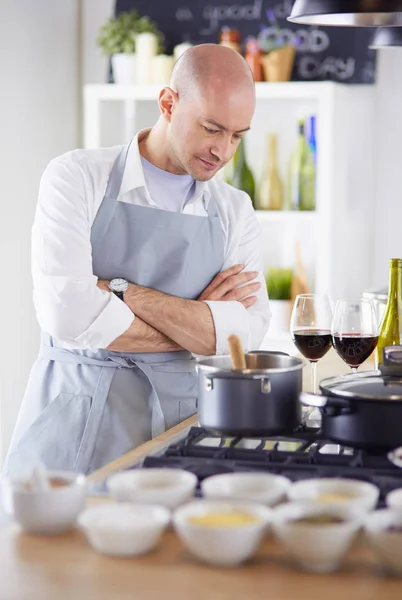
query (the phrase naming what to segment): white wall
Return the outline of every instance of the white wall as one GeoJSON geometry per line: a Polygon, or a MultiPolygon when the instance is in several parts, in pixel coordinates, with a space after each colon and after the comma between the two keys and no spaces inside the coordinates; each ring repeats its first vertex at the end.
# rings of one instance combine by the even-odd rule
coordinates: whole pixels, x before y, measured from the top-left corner
{"type": "Polygon", "coordinates": [[[373,125],[376,138],[377,153],[376,176],[376,200],[372,286],[380,288],[387,285],[389,260],[393,257],[402,257],[402,47],[393,49],[381,50],[378,54],[378,82],[376,116],[376,121],[373,125]]]}
{"type": "Polygon", "coordinates": [[[96,39],[99,29],[113,13],[115,0],[83,0],[82,9],[82,36],[81,49],[82,71],[82,79],[83,83],[103,83],[107,82],[108,68],[108,59],[102,55],[101,51],[96,43],[96,39]]]}
{"type": "Polygon", "coordinates": [[[78,108],[79,104],[79,0],[1,0],[0,5],[0,54],[1,58],[0,127],[0,172],[1,178],[0,235],[1,292],[0,297],[1,340],[0,349],[1,438],[0,449],[3,458],[9,441],[25,387],[30,368],[37,352],[39,337],[32,302],[32,289],[30,267],[30,237],[39,181],[44,168],[51,158],[77,146],[79,138],[78,108]]]}

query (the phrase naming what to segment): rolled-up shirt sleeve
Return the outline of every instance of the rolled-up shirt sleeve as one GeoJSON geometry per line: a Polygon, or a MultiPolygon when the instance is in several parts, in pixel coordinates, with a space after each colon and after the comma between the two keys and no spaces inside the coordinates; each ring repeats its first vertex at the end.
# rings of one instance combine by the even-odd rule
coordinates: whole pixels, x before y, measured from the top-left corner
{"type": "Polygon", "coordinates": [[[257,297],[256,303],[247,309],[238,301],[204,301],[208,304],[213,317],[216,335],[216,354],[227,354],[229,350],[227,341],[230,334],[238,335],[246,352],[259,349],[269,327],[271,314],[266,286],[260,249],[260,240],[261,234],[260,227],[249,197],[243,193],[242,211],[238,216],[237,226],[241,228],[238,235],[232,235],[228,245],[223,270],[227,269],[236,264],[245,264],[245,271],[257,271],[258,275],[255,281],[261,282],[261,287],[257,292],[252,294],[257,297]]]}
{"type": "Polygon", "coordinates": [[[92,349],[105,348],[129,328],[134,319],[134,315],[127,305],[113,294],[100,290],[97,286],[97,277],[93,274],[92,261],[92,249],[90,239],[91,227],[87,185],[84,173],[78,163],[65,155],[52,161],[46,169],[41,179],[38,201],[32,233],[32,268],[34,291],[34,303],[39,324],[43,330],[71,347],[92,349]]]}

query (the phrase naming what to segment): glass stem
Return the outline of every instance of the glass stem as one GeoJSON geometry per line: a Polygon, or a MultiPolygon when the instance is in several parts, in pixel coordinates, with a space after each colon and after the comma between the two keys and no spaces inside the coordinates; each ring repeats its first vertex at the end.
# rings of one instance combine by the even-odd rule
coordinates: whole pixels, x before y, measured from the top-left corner
{"type": "Polygon", "coordinates": [[[357,374],[358,370],[358,367],[351,367],[352,372],[353,374],[357,374]]]}
{"type": "Polygon", "coordinates": [[[317,393],[316,374],[316,371],[317,363],[315,362],[311,362],[311,385],[312,393],[315,394],[317,393]]]}

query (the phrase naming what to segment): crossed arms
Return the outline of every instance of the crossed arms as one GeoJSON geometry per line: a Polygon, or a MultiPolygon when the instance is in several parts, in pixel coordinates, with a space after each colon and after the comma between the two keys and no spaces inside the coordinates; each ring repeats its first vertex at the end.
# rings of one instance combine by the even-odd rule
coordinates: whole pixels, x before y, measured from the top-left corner
{"type": "MultiPolygon", "coordinates": [[[[212,314],[205,300],[222,301],[239,301],[246,309],[256,303],[256,297],[251,295],[261,287],[261,283],[251,281],[257,277],[258,272],[244,272],[244,265],[236,265],[217,275],[197,300],[187,300],[137,285],[131,283],[125,295],[125,302],[135,315],[135,319],[127,330],[109,345],[108,349],[121,352],[155,352],[176,351],[184,349],[197,354],[208,355],[215,354],[216,346],[216,336],[212,314]]],[[[98,288],[108,291],[107,281],[98,281],[98,288]]]]}

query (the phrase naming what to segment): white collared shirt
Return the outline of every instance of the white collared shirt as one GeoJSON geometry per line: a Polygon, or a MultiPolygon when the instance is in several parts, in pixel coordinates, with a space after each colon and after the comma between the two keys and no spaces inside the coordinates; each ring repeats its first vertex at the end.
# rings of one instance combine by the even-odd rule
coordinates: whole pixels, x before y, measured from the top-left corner
{"type": "MultiPolygon", "coordinates": [[[[32,269],[34,288],[34,302],[40,327],[67,347],[92,349],[105,348],[129,328],[135,317],[131,310],[113,294],[99,289],[92,268],[91,228],[103,198],[112,166],[122,146],[106,148],[73,151],[51,160],[42,177],[32,235],[32,269]]],[[[259,271],[258,281],[263,284],[256,294],[258,301],[247,310],[237,301],[207,301],[213,316],[216,333],[216,354],[228,353],[227,337],[233,333],[239,336],[246,350],[258,349],[269,326],[270,312],[259,248],[260,229],[249,197],[244,193],[215,178],[209,182],[196,182],[194,194],[184,207],[183,214],[206,216],[211,195],[215,200],[224,236],[224,270],[235,264],[245,264],[245,271],[259,271]]],[[[118,200],[139,205],[159,208],[147,192],[136,135],[129,151],[118,200]]]]}

